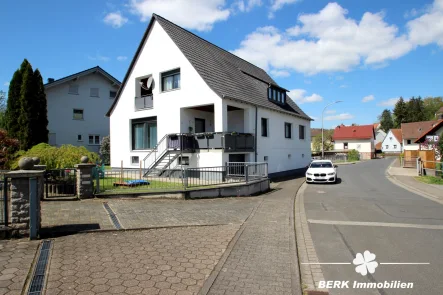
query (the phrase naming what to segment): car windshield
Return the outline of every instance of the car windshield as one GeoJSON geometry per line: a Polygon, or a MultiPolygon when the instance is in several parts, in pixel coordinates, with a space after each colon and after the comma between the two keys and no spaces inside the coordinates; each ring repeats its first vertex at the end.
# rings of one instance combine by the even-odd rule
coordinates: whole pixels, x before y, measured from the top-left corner
{"type": "Polygon", "coordinates": [[[331,162],[313,162],[312,164],[311,162],[310,168],[331,168],[333,167],[331,162]]]}

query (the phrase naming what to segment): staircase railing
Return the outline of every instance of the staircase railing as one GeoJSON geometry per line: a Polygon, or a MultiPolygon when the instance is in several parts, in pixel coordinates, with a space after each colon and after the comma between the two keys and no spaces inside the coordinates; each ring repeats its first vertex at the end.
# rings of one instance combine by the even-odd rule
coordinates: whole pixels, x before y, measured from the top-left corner
{"type": "Polygon", "coordinates": [[[168,151],[168,140],[169,134],[166,134],[157,144],[148,154],[143,160],[144,165],[144,169],[148,169],[152,168],[160,157],[168,151]]]}

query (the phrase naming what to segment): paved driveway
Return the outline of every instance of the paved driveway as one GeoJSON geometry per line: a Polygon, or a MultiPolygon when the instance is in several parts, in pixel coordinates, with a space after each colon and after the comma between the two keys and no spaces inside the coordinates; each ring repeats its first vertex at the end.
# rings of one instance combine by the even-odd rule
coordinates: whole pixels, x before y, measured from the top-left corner
{"type": "Polygon", "coordinates": [[[316,252],[320,263],[351,263],[357,253],[362,253],[366,250],[376,254],[376,262],[381,263],[431,263],[427,265],[417,265],[379,264],[374,274],[365,276],[356,273],[354,265],[321,265],[325,280],[346,280],[362,282],[371,282],[398,281],[414,283],[414,289],[330,289],[330,294],[443,294],[443,257],[442,253],[443,237],[443,206],[398,187],[385,178],[385,171],[393,159],[381,159],[353,165],[339,167],[340,184],[334,185],[308,185],[304,195],[306,213],[316,252]]]}

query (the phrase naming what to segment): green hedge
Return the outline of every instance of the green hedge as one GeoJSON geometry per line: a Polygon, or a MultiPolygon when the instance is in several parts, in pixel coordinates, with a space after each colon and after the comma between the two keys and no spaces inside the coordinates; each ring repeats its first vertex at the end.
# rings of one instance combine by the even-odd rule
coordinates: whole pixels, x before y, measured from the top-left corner
{"type": "Polygon", "coordinates": [[[12,170],[18,169],[18,162],[20,158],[25,157],[40,157],[40,164],[45,165],[47,169],[72,168],[75,164],[79,164],[82,156],[86,156],[89,158],[89,162],[94,163],[100,159],[97,153],[91,152],[82,146],[64,145],[57,147],[51,146],[45,143],[41,143],[33,147],[27,151],[18,151],[14,156],[15,159],[11,167],[12,170]]]}
{"type": "Polygon", "coordinates": [[[359,156],[360,156],[358,151],[354,149],[350,151],[349,150],[348,157],[348,161],[357,161],[359,160],[359,156]]]}

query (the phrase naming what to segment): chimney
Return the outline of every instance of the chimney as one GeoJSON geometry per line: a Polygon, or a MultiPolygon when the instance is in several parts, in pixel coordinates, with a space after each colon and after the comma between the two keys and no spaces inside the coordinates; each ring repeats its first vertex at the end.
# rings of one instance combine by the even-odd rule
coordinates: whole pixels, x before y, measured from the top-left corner
{"type": "Polygon", "coordinates": [[[53,78],[48,78],[47,81],[47,83],[51,83],[55,81],[55,79],[53,78]]]}

